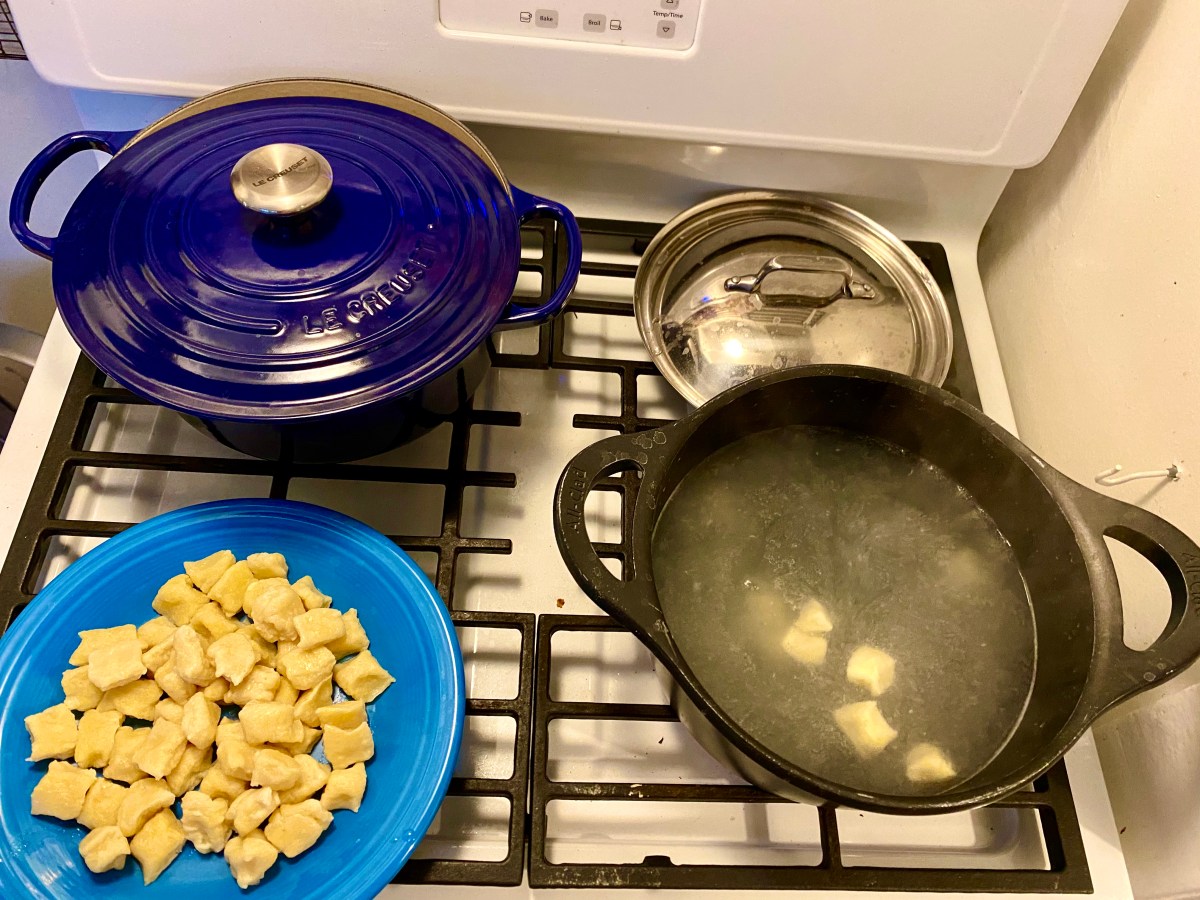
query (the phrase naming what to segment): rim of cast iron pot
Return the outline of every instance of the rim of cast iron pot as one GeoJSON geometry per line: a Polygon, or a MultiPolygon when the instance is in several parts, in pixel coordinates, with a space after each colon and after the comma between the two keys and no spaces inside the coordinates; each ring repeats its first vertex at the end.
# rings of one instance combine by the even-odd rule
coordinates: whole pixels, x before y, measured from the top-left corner
{"type": "MultiPolygon", "coordinates": [[[[981,807],[1018,791],[1052,767],[1084,733],[1095,715],[1087,714],[1086,700],[1094,680],[1095,649],[1093,645],[1090,673],[1067,721],[1032,762],[985,788],[920,796],[883,794],[858,790],[820,776],[797,765],[763,745],[726,713],[699,681],[672,637],[669,637],[678,662],[658,651],[655,637],[648,640],[659,660],[719,734],[761,768],[791,785],[823,799],[850,804],[859,809],[878,813],[937,814],[981,807]]],[[[777,382],[822,377],[834,377],[886,382],[934,397],[967,417],[1013,452],[1061,506],[1059,492],[1041,476],[1038,466],[1039,458],[1008,431],[959,398],[941,388],[900,373],[851,365],[816,365],[759,376],[718,395],[690,415],[664,428],[684,428],[662,470],[666,472],[696,429],[716,410],[735,402],[743,396],[777,382]]],[[[1084,568],[1090,583],[1091,571],[1085,562],[1084,568]]],[[[647,639],[643,629],[633,629],[647,639]]],[[[1078,536],[1073,526],[1071,530],[1078,544],[1078,536]]],[[[639,506],[641,516],[647,512],[639,506]]]]}

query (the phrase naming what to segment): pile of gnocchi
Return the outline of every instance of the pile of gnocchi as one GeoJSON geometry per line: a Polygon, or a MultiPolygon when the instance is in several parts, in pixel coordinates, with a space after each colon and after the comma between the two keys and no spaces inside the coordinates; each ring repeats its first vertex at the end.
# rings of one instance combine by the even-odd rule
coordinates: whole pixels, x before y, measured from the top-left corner
{"type": "MultiPolygon", "coordinates": [[[[878,754],[897,738],[898,732],[885,720],[876,699],[848,703],[833,711],[834,722],[861,758],[866,759],[878,754]]],[[[818,601],[809,599],[802,607],[796,619],[782,639],[782,649],[796,661],[810,667],[822,665],[826,657],[829,635],[833,628],[833,622],[825,606],[818,601]]],[[[885,651],[869,645],[860,645],[850,654],[845,673],[846,681],[864,690],[877,699],[893,685],[895,674],[895,659],[885,651]]],[[[957,772],[940,747],[923,741],[912,747],[906,756],[906,777],[915,784],[945,781],[955,777],[957,772]]]]}
{"type": "Polygon", "coordinates": [[[83,631],[61,680],[64,701],[24,719],[31,741],[30,761],[50,761],[31,798],[31,813],[79,823],[88,830],[78,846],[84,862],[94,874],[123,868],[130,854],[139,862],[145,885],[160,877],[189,840],[199,853],[222,853],[237,883],[243,890],[259,883],[282,854],[292,859],[312,847],[332,822],[334,810],[358,811],[366,789],[366,763],[375,753],[366,709],[394,680],[373,656],[355,608],[339,612],[308,575],[289,583],[287,561],[280,553],[255,553],[240,561],[227,549],[184,565],[185,571],[164,583],[150,604],[158,616],[143,623],[83,631]],[[312,755],[319,741],[328,765],[312,755]],[[334,685],[350,699],[335,702],[334,685]]]}

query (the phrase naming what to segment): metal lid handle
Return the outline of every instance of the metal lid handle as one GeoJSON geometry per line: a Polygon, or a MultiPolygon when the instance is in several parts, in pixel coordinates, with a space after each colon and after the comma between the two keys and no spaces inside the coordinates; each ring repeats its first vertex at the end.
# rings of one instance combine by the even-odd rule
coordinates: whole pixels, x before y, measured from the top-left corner
{"type": "Polygon", "coordinates": [[[332,166],[318,151],[297,144],[276,143],[260,147],[244,155],[234,166],[231,173],[231,185],[235,198],[246,208],[271,216],[288,216],[305,212],[315,207],[327,196],[332,186],[332,166]]]}
{"type": "Polygon", "coordinates": [[[876,291],[870,284],[853,278],[853,268],[847,260],[831,256],[776,256],[766,261],[757,273],[730,277],[725,281],[726,290],[757,294],[762,289],[764,281],[775,272],[788,272],[810,274],[836,274],[842,276],[840,287],[831,292],[823,291],[813,294],[787,294],[788,299],[799,299],[806,307],[819,308],[829,305],[837,299],[845,297],[872,299],[876,296],[876,291]]]}

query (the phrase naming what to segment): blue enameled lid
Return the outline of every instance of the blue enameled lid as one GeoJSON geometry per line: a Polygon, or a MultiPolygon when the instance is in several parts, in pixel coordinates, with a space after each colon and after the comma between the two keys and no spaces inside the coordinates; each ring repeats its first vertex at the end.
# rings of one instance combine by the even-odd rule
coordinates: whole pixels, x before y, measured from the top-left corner
{"type": "Polygon", "coordinates": [[[519,225],[512,194],[493,163],[448,131],[412,114],[360,99],[326,96],[280,96],[229,104],[191,114],[139,134],[106,165],[76,199],[53,246],[55,294],[63,319],[85,353],[119,382],[159,403],[202,416],[239,419],[298,418],[346,410],[418,387],[457,364],[486,338],[510,301],[520,262],[519,225]],[[272,203],[277,180],[299,172],[304,202],[272,214],[250,206],[272,203]]]}

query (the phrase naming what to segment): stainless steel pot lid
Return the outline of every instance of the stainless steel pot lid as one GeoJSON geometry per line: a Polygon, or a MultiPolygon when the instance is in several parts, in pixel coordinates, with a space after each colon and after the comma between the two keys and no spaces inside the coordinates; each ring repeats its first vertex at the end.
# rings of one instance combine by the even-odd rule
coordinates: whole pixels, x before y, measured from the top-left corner
{"type": "Polygon", "coordinates": [[[927,268],[900,240],[870,219],[840,204],[807,195],[772,192],[745,192],[721,197],[689,209],[666,225],[649,245],[638,271],[634,298],[639,329],[658,369],[684,397],[697,406],[733,386],[767,372],[814,364],[853,364],[894,371],[940,386],[948,373],[952,351],[951,323],[943,296],[927,268]]]}

